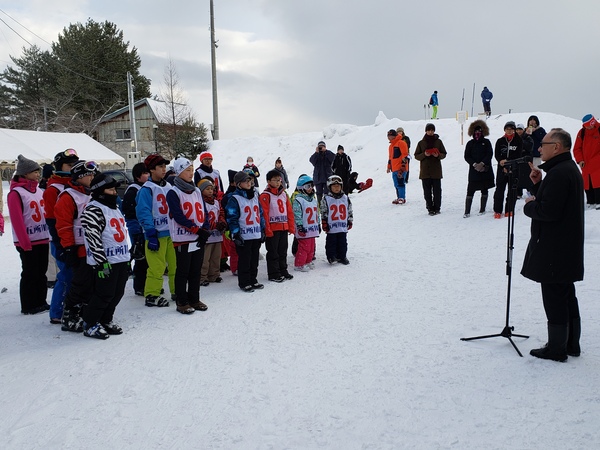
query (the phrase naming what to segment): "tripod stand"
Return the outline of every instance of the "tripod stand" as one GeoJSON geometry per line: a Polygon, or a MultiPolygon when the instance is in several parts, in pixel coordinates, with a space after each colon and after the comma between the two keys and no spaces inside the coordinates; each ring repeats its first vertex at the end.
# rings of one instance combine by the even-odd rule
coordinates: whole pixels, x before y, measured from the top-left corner
{"type": "MultiPolygon", "coordinates": [[[[516,195],[519,183],[519,177],[513,172],[517,170],[517,166],[505,165],[508,173],[508,201],[509,209],[512,209],[512,214],[508,217],[506,273],[508,278],[507,283],[507,292],[506,315],[505,326],[500,333],[473,337],[461,338],[462,341],[467,341],[491,338],[494,337],[503,337],[507,338],[517,352],[519,356],[524,357],[512,339],[514,337],[529,338],[525,335],[513,334],[514,327],[509,325],[511,291],[512,271],[512,264],[514,244],[514,228],[515,216],[514,212],[516,201],[516,195]]],[[[498,170],[502,170],[499,166],[498,170]]]]}

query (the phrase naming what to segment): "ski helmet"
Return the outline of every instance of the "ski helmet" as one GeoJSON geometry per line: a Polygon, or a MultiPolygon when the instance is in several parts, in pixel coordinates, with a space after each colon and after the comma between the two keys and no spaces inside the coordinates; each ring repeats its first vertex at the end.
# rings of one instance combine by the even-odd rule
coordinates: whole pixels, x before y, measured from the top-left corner
{"type": "Polygon", "coordinates": [[[302,190],[305,185],[309,184],[313,185],[313,180],[310,176],[306,175],[302,175],[298,178],[297,187],[300,190],[302,190]]]}
{"type": "Polygon", "coordinates": [[[337,184],[338,185],[343,186],[343,182],[341,177],[337,175],[333,175],[329,177],[327,181],[327,186],[328,188],[333,185],[337,184]]]}

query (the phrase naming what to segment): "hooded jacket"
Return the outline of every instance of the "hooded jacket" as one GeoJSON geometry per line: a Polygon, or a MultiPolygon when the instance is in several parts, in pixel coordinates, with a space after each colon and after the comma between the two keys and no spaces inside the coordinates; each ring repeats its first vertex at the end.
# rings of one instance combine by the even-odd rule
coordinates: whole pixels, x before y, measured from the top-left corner
{"type": "MultiPolygon", "coordinates": [[[[10,191],[7,196],[7,202],[8,210],[14,234],[18,242],[14,244],[26,251],[30,251],[33,245],[44,244],[48,244],[50,239],[43,239],[32,242],[27,232],[23,214],[25,206],[24,206],[19,192],[14,189],[18,187],[34,193],[38,190],[38,183],[33,180],[28,180],[23,177],[19,177],[18,180],[12,180],[10,184],[10,191]]],[[[45,227],[47,225],[43,216],[43,211],[39,211],[40,220],[45,227]]]]}
{"type": "Polygon", "coordinates": [[[583,127],[578,133],[573,148],[573,156],[578,164],[583,161],[585,163],[582,169],[583,183],[585,190],[589,190],[592,186],[595,188],[600,188],[600,124],[596,124],[593,129],[586,129],[582,140],[581,136],[584,129],[583,127]]]}

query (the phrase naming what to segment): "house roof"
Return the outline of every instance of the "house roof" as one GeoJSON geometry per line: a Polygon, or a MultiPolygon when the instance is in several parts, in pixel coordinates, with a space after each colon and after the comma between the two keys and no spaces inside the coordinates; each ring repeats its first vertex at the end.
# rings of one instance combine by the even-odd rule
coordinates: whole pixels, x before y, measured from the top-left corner
{"type": "Polygon", "coordinates": [[[24,156],[41,164],[52,162],[56,154],[69,148],[75,149],[81,159],[94,161],[104,164],[125,164],[125,159],[84,133],[64,133],[6,129],[0,127],[0,163],[11,163],[16,161],[19,154],[24,156]]]}
{"type": "MultiPolygon", "coordinates": [[[[158,113],[160,109],[164,107],[164,102],[148,98],[143,99],[139,100],[134,103],[134,108],[137,109],[145,105],[149,107],[153,114],[155,119],[158,120],[158,113]]],[[[111,113],[104,116],[100,123],[110,121],[120,116],[129,114],[129,106],[125,106],[111,113]]]]}

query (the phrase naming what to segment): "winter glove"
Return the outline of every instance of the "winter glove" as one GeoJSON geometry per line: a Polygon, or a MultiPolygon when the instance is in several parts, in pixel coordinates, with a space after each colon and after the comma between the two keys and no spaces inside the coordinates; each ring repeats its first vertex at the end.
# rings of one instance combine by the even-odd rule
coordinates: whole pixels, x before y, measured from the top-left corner
{"type": "Polygon", "coordinates": [[[98,276],[100,279],[104,279],[110,276],[112,267],[110,263],[109,264],[108,262],[101,265],[94,266],[94,270],[96,271],[98,276]]]}
{"type": "Polygon", "coordinates": [[[326,221],[322,221],[321,227],[322,225],[322,230],[326,232],[327,233],[328,233],[330,229],[328,223],[326,221]]]}
{"type": "Polygon", "coordinates": [[[206,243],[211,234],[209,231],[203,228],[199,228],[197,232],[196,233],[198,236],[196,243],[197,247],[203,247],[206,243]]]}
{"type": "Polygon", "coordinates": [[[227,224],[224,222],[218,222],[216,225],[216,229],[221,232],[222,232],[227,228],[227,224]]]}
{"type": "Polygon", "coordinates": [[[235,233],[232,237],[232,239],[235,245],[238,246],[243,247],[244,245],[244,240],[240,234],[239,232],[237,233],[235,233]]]}
{"type": "Polygon", "coordinates": [[[439,157],[439,150],[438,150],[434,148],[430,150],[430,155],[435,157],[439,157]]]}
{"type": "Polygon", "coordinates": [[[354,223],[349,221],[347,225],[347,230],[351,230],[353,225],[353,224],[354,223]]]}
{"type": "Polygon", "coordinates": [[[307,232],[308,231],[304,228],[305,227],[301,225],[297,227],[298,235],[302,237],[305,237],[307,232]]]}
{"type": "Polygon", "coordinates": [[[79,266],[80,261],[77,252],[77,246],[71,246],[64,249],[64,257],[65,265],[70,268],[74,268],[79,266]]]}
{"type": "Polygon", "coordinates": [[[431,150],[425,150],[424,154],[426,155],[424,156],[431,156],[432,152],[431,154],[431,150]]]}
{"type": "Polygon", "coordinates": [[[159,250],[160,246],[160,243],[158,239],[156,230],[155,229],[151,229],[146,232],[146,234],[148,245],[148,249],[155,252],[159,250]]]}

